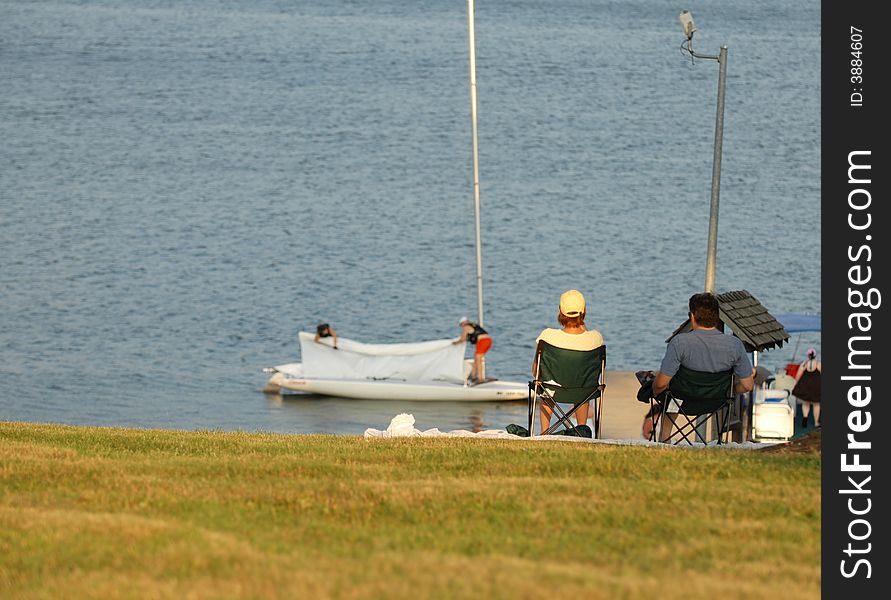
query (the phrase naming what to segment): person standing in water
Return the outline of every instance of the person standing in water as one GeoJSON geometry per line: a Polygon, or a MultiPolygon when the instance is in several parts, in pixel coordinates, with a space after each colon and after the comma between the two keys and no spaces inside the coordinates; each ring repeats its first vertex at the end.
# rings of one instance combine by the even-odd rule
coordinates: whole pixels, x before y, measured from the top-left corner
{"type": "Polygon", "coordinates": [[[807,427],[808,420],[811,409],[813,407],[815,427],[820,428],[821,424],[820,418],[821,410],[821,372],[822,368],[821,361],[816,359],[816,348],[809,348],[807,352],[807,359],[801,363],[797,371],[795,379],[796,382],[791,394],[802,401],[802,428],[807,427]]]}

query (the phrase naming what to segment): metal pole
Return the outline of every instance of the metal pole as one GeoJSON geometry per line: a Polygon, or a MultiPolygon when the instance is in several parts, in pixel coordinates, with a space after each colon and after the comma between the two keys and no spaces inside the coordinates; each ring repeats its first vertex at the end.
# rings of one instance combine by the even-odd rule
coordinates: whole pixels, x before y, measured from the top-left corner
{"type": "MultiPolygon", "coordinates": [[[[745,426],[742,430],[743,436],[740,441],[744,442],[752,439],[753,425],[753,408],[755,397],[756,388],[753,385],[753,390],[748,393],[748,400],[745,415],[745,426]]],[[[758,358],[759,354],[756,349],[753,353],[753,365],[757,370],[758,364],[758,358]]]]}
{"type": "Polygon", "coordinates": [[[468,0],[468,17],[470,72],[471,131],[472,135],[473,183],[473,193],[475,217],[477,288],[478,316],[478,322],[482,327],[484,323],[481,232],[480,215],[480,195],[478,149],[477,116],[477,98],[474,17],[474,0],[468,0]]]}
{"type": "MultiPolygon", "coordinates": [[[[478,310],[478,322],[480,326],[484,326],[483,291],[483,277],[480,208],[480,196],[477,121],[477,98],[475,44],[474,15],[474,0],[468,0],[468,34],[469,46],[471,122],[473,170],[473,190],[475,221],[476,263],[477,298],[478,310]]],[[[481,357],[481,369],[476,376],[481,380],[485,380],[485,358],[481,357]]]]}
{"type": "Polygon", "coordinates": [[[718,97],[717,102],[715,136],[712,180],[708,244],[705,288],[706,292],[715,293],[717,239],[719,204],[724,115],[727,54],[727,46],[722,46],[718,57],[719,67],[718,97]]]}

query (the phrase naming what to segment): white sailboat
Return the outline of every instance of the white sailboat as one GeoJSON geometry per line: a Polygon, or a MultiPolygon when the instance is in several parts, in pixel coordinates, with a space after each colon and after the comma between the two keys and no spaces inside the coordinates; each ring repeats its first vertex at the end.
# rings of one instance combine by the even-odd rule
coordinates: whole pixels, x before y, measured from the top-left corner
{"type": "Polygon", "coordinates": [[[464,359],[465,343],[455,344],[450,339],[398,344],[365,344],[340,337],[336,350],[330,338],[324,338],[316,342],[312,333],[302,331],[299,335],[303,362],[277,366],[269,370],[273,372],[265,391],[281,393],[303,393],[350,398],[376,400],[467,401],[523,400],[527,397],[528,384],[494,380],[472,385],[466,383],[471,361],[464,359]]]}
{"type": "MultiPolygon", "coordinates": [[[[264,369],[272,374],[264,391],[283,393],[293,392],[361,399],[455,401],[481,401],[522,400],[527,398],[529,384],[485,378],[485,370],[481,374],[483,382],[469,385],[467,380],[471,361],[464,360],[466,343],[453,344],[451,340],[435,340],[417,343],[397,344],[366,344],[341,338],[336,349],[331,343],[331,338],[324,338],[316,342],[312,333],[300,332],[302,363],[292,363],[264,369]]],[[[474,13],[474,0],[468,0],[468,24],[474,212],[475,216],[478,324],[483,325],[483,290],[478,153],[474,13]]]]}

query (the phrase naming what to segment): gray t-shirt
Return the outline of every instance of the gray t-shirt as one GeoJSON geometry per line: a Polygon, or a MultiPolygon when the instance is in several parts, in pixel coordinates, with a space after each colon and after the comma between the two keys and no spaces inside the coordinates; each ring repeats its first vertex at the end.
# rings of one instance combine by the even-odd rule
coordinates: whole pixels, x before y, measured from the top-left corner
{"type": "Polygon", "coordinates": [[[660,367],[660,372],[673,377],[681,366],[698,371],[714,373],[723,372],[732,369],[738,378],[752,377],[752,364],[740,339],[734,336],[725,334],[716,330],[695,330],[677,335],[670,341],[660,367]]]}

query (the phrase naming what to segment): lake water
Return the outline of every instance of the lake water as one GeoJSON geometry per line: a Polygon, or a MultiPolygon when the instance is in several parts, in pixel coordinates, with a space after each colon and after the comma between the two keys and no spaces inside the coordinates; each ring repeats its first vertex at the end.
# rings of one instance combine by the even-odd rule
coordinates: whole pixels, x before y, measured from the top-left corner
{"type": "MultiPolygon", "coordinates": [[[[523,404],[396,403],[265,396],[263,367],[300,360],[296,333],[329,320],[341,336],[378,343],[457,337],[459,317],[476,313],[466,2],[462,0],[328,0],[84,0],[32,2],[0,0],[0,414],[2,420],[121,426],[351,434],[386,426],[394,414],[411,411],[422,429],[499,427],[523,420],[523,404]]],[[[686,317],[686,299],[704,286],[718,63],[683,55],[677,5],[661,2],[480,0],[476,9],[480,166],[486,326],[495,336],[487,372],[502,379],[526,381],[535,337],[543,327],[554,326],[559,293],[577,287],[588,297],[588,324],[604,334],[613,371],[656,367],[668,335],[686,317]]],[[[772,312],[820,312],[820,3],[786,0],[733,3],[705,0],[694,6],[696,50],[715,55],[722,44],[729,46],[717,277],[718,292],[747,289],[772,312]]],[[[794,353],[794,344],[762,356],[762,365],[780,366],[794,353]]],[[[820,338],[814,334],[802,341],[797,358],[820,338]]]]}

